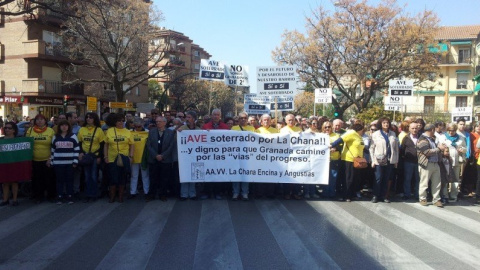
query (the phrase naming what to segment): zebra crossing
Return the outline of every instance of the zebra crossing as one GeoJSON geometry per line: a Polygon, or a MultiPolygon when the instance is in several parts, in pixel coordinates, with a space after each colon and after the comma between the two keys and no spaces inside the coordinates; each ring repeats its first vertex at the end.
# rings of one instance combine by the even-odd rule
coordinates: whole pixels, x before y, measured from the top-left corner
{"type": "Polygon", "coordinates": [[[246,202],[219,200],[189,201],[183,202],[175,200],[145,202],[139,199],[121,203],[108,204],[104,200],[89,204],[59,205],[45,203],[37,206],[24,199],[19,207],[0,207],[0,269],[480,269],[480,207],[465,200],[441,209],[431,205],[427,207],[411,202],[401,202],[373,204],[367,201],[356,201],[351,203],[328,201],[253,200],[246,202]]]}

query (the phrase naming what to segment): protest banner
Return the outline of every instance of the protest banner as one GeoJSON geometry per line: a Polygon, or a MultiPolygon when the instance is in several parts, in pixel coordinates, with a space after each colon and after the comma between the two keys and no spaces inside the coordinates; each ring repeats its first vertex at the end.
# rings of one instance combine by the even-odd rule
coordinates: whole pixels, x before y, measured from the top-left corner
{"type": "Polygon", "coordinates": [[[185,130],[177,134],[178,154],[180,177],[180,182],[249,182],[284,183],[328,184],[330,155],[329,146],[329,137],[325,134],[305,132],[294,134],[261,134],[237,131],[201,130],[185,130]]]}
{"type": "Polygon", "coordinates": [[[263,95],[272,96],[295,96],[297,93],[297,83],[296,85],[297,75],[296,68],[293,66],[267,66],[265,67],[257,67],[257,94],[261,96],[263,95]]]}
{"type": "Polygon", "coordinates": [[[0,173],[0,183],[6,183],[24,181],[31,181],[33,152],[33,138],[29,137],[19,137],[17,138],[0,140],[0,173]]]}

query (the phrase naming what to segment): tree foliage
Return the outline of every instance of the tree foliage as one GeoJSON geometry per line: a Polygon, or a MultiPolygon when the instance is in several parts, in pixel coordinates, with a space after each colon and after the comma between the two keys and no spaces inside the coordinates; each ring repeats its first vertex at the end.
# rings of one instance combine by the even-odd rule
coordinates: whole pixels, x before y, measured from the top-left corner
{"type": "Polygon", "coordinates": [[[0,15],[13,16],[22,15],[26,14],[35,15],[36,11],[41,10],[47,10],[59,14],[69,16],[73,15],[63,8],[64,4],[72,1],[64,0],[0,0],[0,9],[0,15]]]}
{"type": "Polygon", "coordinates": [[[335,3],[337,9],[332,15],[321,7],[313,11],[311,17],[306,18],[306,34],[296,31],[286,31],[283,35],[283,43],[272,52],[273,58],[277,63],[294,65],[298,67],[301,80],[318,88],[331,87],[338,89],[341,93],[341,98],[334,99],[333,104],[342,115],[347,108],[354,106],[360,111],[366,108],[376,92],[383,92],[387,90],[389,80],[397,78],[414,78],[418,84],[428,79],[428,74],[436,70],[436,56],[428,52],[427,48],[433,46],[434,42],[433,38],[438,26],[438,19],[434,13],[426,10],[413,16],[405,13],[397,4],[395,0],[385,0],[375,6],[368,5],[366,0],[361,1],[349,0],[340,0],[335,3]]]}
{"type": "Polygon", "coordinates": [[[81,69],[88,72],[70,72],[71,81],[79,81],[112,85],[116,93],[117,101],[123,101],[125,93],[134,89],[159,74],[167,76],[172,69],[168,62],[156,67],[165,57],[170,45],[168,41],[162,44],[151,42],[157,30],[156,26],[162,19],[162,13],[144,1],[128,0],[90,0],[88,1],[73,1],[70,7],[75,16],[68,18],[64,25],[63,38],[65,44],[69,51],[71,58],[83,61],[81,69]],[[154,75],[151,71],[154,67],[156,71],[154,75]]]}
{"type": "Polygon", "coordinates": [[[235,93],[227,86],[221,82],[210,82],[208,81],[187,79],[181,84],[179,84],[171,90],[175,100],[173,108],[178,111],[182,111],[191,108],[196,110],[201,115],[209,114],[209,108],[210,112],[214,108],[220,108],[222,112],[222,115],[232,114],[234,111],[234,99],[235,93]]]}

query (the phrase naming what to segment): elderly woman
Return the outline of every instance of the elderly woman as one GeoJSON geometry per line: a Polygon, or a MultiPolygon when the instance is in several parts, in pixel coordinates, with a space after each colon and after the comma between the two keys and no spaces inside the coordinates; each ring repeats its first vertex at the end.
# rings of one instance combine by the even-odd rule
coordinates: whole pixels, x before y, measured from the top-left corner
{"type": "MultiPolygon", "coordinates": [[[[18,189],[19,185],[18,184],[19,180],[22,181],[28,179],[21,179],[20,173],[10,172],[2,184],[3,188],[3,200],[0,204],[0,206],[4,206],[9,204],[10,193],[10,188],[11,186],[13,198],[11,206],[18,206],[18,202],[17,198],[18,194],[18,189]]],[[[8,122],[4,124],[4,137],[0,137],[0,139],[7,140],[15,138],[18,134],[18,129],[17,125],[13,122],[8,122]]]]}
{"type": "Polygon", "coordinates": [[[139,172],[141,173],[142,177],[142,181],[144,194],[148,194],[150,184],[149,171],[147,167],[142,167],[142,159],[145,148],[146,143],[148,136],[148,131],[144,127],[144,123],[142,119],[137,117],[133,119],[133,129],[131,132],[133,138],[134,144],[134,151],[131,169],[130,188],[130,194],[128,198],[131,199],[135,198],[137,194],[137,188],[138,184],[139,172]]]}
{"type": "Polygon", "coordinates": [[[123,196],[125,188],[127,172],[129,171],[130,165],[133,160],[134,150],[133,139],[129,130],[124,127],[124,118],[122,114],[110,114],[107,120],[107,125],[111,127],[106,131],[104,151],[105,164],[106,162],[110,181],[109,186],[109,202],[111,203],[115,202],[116,192],[118,187],[118,202],[123,203],[123,196]],[[120,154],[129,159],[122,159],[123,166],[120,166],[118,159],[121,158],[120,154]]]}
{"type": "Polygon", "coordinates": [[[446,131],[442,137],[438,138],[439,143],[443,143],[448,146],[449,150],[449,154],[451,158],[454,175],[455,180],[444,187],[441,193],[448,196],[449,200],[455,202],[459,191],[459,186],[460,172],[462,164],[461,164],[465,159],[465,155],[467,148],[465,138],[457,133],[457,124],[453,123],[446,124],[446,131]]]}
{"type": "Polygon", "coordinates": [[[372,167],[375,171],[374,195],[372,199],[372,203],[376,203],[380,200],[383,200],[386,204],[390,202],[387,192],[387,185],[389,180],[392,175],[393,168],[397,166],[399,155],[399,143],[396,134],[391,129],[391,123],[389,119],[385,117],[378,119],[377,126],[377,131],[372,134],[371,143],[369,150],[372,161],[372,167]]]}
{"type": "Polygon", "coordinates": [[[44,200],[45,192],[47,190],[47,200],[54,201],[55,197],[56,187],[54,175],[51,168],[46,165],[50,157],[51,146],[52,140],[55,134],[54,130],[48,127],[46,117],[41,114],[37,114],[34,119],[34,126],[27,130],[25,134],[26,137],[33,137],[34,141],[33,150],[32,182],[33,194],[37,204],[44,200]]]}
{"type": "Polygon", "coordinates": [[[357,189],[359,181],[358,178],[360,169],[354,168],[354,159],[357,157],[363,157],[364,143],[362,136],[364,131],[364,126],[359,123],[356,124],[352,125],[352,129],[348,131],[341,135],[339,139],[332,143],[330,148],[335,148],[343,142],[344,146],[341,153],[341,160],[344,161],[345,167],[345,179],[343,184],[344,188],[341,200],[345,200],[350,203],[354,195],[354,193],[357,189]]]}

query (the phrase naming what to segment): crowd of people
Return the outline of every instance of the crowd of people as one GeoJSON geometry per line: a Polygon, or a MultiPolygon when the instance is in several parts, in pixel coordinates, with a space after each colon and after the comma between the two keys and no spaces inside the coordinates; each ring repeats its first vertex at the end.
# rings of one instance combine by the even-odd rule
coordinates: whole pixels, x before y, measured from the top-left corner
{"type": "MultiPolygon", "coordinates": [[[[388,203],[397,195],[402,200],[414,200],[425,206],[430,203],[438,207],[455,202],[462,197],[476,197],[480,204],[480,162],[478,156],[480,149],[480,124],[468,128],[464,119],[460,119],[453,123],[436,122],[427,124],[423,119],[406,119],[398,125],[385,116],[367,124],[356,118],[345,122],[340,119],[329,119],[323,116],[305,118],[291,114],[286,115],[283,122],[275,122],[267,113],[258,118],[243,112],[234,117],[223,119],[219,108],[199,120],[195,111],[179,112],[175,116],[153,109],[144,119],[129,113],[105,113],[101,119],[96,113],[88,112],[83,119],[75,113],[60,114],[48,120],[40,113],[32,121],[32,126],[26,130],[24,136],[33,138],[32,185],[32,198],[38,203],[46,200],[61,204],[70,204],[82,199],[86,204],[106,195],[109,202],[124,202],[124,198],[135,199],[139,193],[143,193],[145,201],[159,199],[165,202],[169,198],[178,198],[182,201],[212,198],[216,199],[249,200],[250,196],[257,198],[312,199],[338,200],[347,202],[367,198],[373,203],[381,202],[388,203]],[[179,174],[176,133],[200,130],[232,130],[264,134],[309,132],[327,134],[330,139],[329,185],[228,182],[181,183],[179,174]]],[[[18,183],[3,183],[3,200],[0,205],[18,205],[18,183]],[[10,188],[12,192],[12,200],[10,204],[10,188]]],[[[2,122],[2,140],[14,139],[19,133],[15,121],[2,122]]]]}

